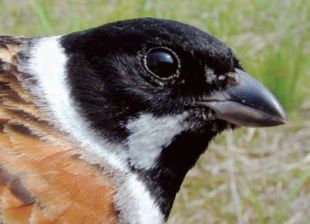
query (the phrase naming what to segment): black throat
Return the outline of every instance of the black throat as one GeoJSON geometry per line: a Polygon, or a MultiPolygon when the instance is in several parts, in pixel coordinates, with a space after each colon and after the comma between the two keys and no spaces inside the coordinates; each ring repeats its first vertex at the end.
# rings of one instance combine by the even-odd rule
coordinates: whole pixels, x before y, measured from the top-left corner
{"type": "Polygon", "coordinates": [[[195,164],[200,155],[206,150],[209,142],[217,133],[205,132],[184,132],[177,136],[173,142],[167,147],[163,151],[157,163],[156,167],[148,170],[134,170],[146,185],[152,195],[155,199],[166,219],[167,219],[170,213],[176,194],[179,190],[186,174],[195,164]]]}

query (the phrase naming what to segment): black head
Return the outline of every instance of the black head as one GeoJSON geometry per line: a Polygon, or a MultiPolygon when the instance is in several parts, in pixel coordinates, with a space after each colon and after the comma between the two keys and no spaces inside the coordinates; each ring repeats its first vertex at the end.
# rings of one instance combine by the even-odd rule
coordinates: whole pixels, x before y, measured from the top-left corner
{"type": "Polygon", "coordinates": [[[130,118],[134,117],[143,112],[149,112],[157,116],[178,114],[191,109],[190,107],[194,101],[218,89],[225,87],[225,80],[219,81],[214,78],[234,71],[235,67],[241,69],[238,61],[233,54],[230,48],[209,34],[191,26],[169,20],[151,19],[138,19],[114,23],[79,33],[72,34],[63,38],[63,44],[70,59],[69,70],[70,80],[74,97],[78,99],[84,112],[96,128],[113,141],[121,141],[127,134],[122,125],[130,118]]]}
{"type": "MultiPolygon", "coordinates": [[[[233,125],[258,126],[264,126],[279,124],[284,115],[275,99],[262,87],[244,73],[238,61],[229,47],[211,35],[191,26],[170,20],[153,19],[145,18],[112,23],[83,32],[71,34],[62,38],[62,44],[69,58],[67,70],[69,75],[68,80],[72,87],[72,95],[75,99],[81,111],[94,128],[105,138],[114,143],[126,144],[131,133],[127,126],[128,122],[136,119],[142,114],[150,114],[157,118],[168,116],[173,117],[183,114],[187,114],[185,119],[186,127],[166,144],[158,147],[159,153],[154,166],[146,168],[138,166],[133,163],[129,154],[128,161],[133,171],[139,173],[140,177],[144,179],[152,193],[157,197],[164,214],[168,215],[174,198],[186,173],[206,147],[212,137],[227,127],[233,125]],[[256,104],[263,102],[261,106],[256,104]]],[[[141,148],[141,155],[145,149],[141,148]]]]}

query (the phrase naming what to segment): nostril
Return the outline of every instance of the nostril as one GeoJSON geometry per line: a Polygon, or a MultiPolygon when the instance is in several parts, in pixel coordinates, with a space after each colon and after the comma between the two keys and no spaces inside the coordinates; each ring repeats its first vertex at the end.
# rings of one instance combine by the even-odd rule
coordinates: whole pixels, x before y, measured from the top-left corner
{"type": "Polygon", "coordinates": [[[229,73],[226,75],[227,85],[229,86],[233,86],[237,84],[238,84],[239,81],[238,80],[235,74],[237,73],[229,73]]]}

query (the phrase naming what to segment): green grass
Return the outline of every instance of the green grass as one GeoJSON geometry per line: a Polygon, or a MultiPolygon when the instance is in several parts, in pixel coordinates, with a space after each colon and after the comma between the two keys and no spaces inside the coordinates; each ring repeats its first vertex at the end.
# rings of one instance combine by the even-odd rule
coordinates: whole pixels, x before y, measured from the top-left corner
{"type": "Polygon", "coordinates": [[[173,211],[170,223],[274,223],[307,223],[310,219],[308,212],[310,197],[310,158],[310,150],[309,134],[310,135],[309,111],[310,61],[310,1],[306,0],[224,0],[220,1],[208,0],[172,0],[168,1],[158,0],[112,0],[108,1],[90,0],[32,0],[28,1],[18,0],[0,0],[0,34],[17,35],[56,35],[85,29],[113,21],[139,17],[154,17],[174,19],[196,26],[213,34],[228,44],[240,58],[245,69],[259,79],[275,93],[291,115],[291,121],[286,127],[265,131],[240,130],[234,133],[233,144],[229,134],[221,136],[186,179],[173,211]],[[235,184],[236,189],[231,187],[235,184]]]}

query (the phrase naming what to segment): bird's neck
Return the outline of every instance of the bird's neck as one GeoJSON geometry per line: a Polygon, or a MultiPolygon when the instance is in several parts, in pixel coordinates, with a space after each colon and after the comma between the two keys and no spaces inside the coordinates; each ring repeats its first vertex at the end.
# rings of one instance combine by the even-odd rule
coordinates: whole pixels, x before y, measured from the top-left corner
{"type": "Polygon", "coordinates": [[[201,154],[203,153],[207,146],[209,141],[214,137],[215,134],[182,132],[178,135],[163,151],[159,158],[156,166],[149,170],[135,170],[143,181],[159,206],[166,219],[168,218],[176,195],[179,190],[184,178],[186,174],[194,165],[201,154]]]}

